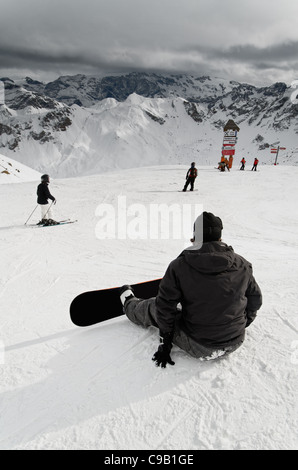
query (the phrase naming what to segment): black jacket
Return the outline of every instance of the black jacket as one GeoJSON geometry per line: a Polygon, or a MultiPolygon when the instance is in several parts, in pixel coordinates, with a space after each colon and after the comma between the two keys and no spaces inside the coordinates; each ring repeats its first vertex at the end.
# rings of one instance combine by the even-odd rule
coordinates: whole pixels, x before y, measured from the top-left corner
{"type": "Polygon", "coordinates": [[[180,321],[180,327],[197,342],[208,347],[222,347],[240,342],[244,337],[246,327],[255,319],[257,310],[262,306],[262,296],[261,291],[253,276],[251,264],[233,251],[233,248],[221,242],[209,242],[203,244],[201,248],[184,250],[178,258],[171,262],[161,282],[158,295],[156,299],[158,326],[162,332],[173,332],[177,312],[177,302],[182,304],[182,315],[180,321]]]}
{"type": "Polygon", "coordinates": [[[37,188],[37,203],[43,205],[48,204],[48,199],[50,199],[53,201],[55,201],[55,199],[51,194],[48,188],[48,184],[47,182],[43,182],[39,184],[37,188]]]}
{"type": "Polygon", "coordinates": [[[191,167],[187,172],[186,177],[186,179],[190,178],[194,178],[194,180],[197,176],[197,169],[195,167],[191,167]]]}

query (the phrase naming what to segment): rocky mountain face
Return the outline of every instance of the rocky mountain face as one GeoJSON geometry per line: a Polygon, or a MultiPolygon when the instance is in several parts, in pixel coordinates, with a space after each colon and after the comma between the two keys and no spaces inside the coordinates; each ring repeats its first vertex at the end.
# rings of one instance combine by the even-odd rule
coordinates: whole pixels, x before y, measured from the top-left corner
{"type": "MultiPolygon", "coordinates": [[[[155,125],[165,130],[163,134],[159,128],[158,135],[161,146],[167,148],[166,155],[177,155],[183,151],[187,159],[193,150],[202,156],[202,163],[208,163],[206,155],[210,148],[216,149],[215,162],[219,158],[223,128],[228,119],[233,119],[241,129],[243,152],[267,152],[270,145],[277,142],[286,147],[285,161],[297,162],[298,106],[291,98],[293,90],[284,83],[276,83],[267,87],[257,87],[247,84],[205,76],[181,75],[164,75],[140,73],[99,77],[91,77],[83,75],[63,76],[52,82],[45,83],[29,78],[16,82],[8,78],[1,78],[5,88],[5,100],[0,106],[0,152],[42,171],[50,167],[59,175],[59,166],[71,155],[81,159],[80,171],[84,171],[85,163],[97,146],[97,153],[106,154],[104,160],[122,155],[123,149],[137,140],[139,146],[152,145],[149,135],[154,134],[155,125]],[[188,130],[178,138],[177,121],[188,130]],[[177,99],[182,99],[183,106],[177,105],[177,99]],[[131,96],[138,96],[141,98],[130,100],[131,96]],[[130,121],[130,130],[124,126],[130,121]],[[107,145],[107,132],[111,137],[107,145]],[[132,114],[136,121],[131,123],[132,114]],[[115,114],[117,107],[118,121],[115,114]],[[171,141],[175,147],[171,149],[171,141]]],[[[139,148],[140,164],[144,164],[141,156],[143,152],[139,148]]],[[[91,170],[92,164],[86,166],[91,170]]]]}
{"type": "Polygon", "coordinates": [[[25,80],[28,85],[28,89],[5,77],[3,81],[5,88],[5,100],[4,104],[0,105],[0,150],[17,150],[23,138],[35,140],[41,144],[54,140],[53,131],[65,130],[71,123],[69,116],[71,112],[69,108],[39,91],[30,90],[30,86],[39,83],[29,79],[25,80]],[[38,126],[35,123],[37,114],[38,126]]]}

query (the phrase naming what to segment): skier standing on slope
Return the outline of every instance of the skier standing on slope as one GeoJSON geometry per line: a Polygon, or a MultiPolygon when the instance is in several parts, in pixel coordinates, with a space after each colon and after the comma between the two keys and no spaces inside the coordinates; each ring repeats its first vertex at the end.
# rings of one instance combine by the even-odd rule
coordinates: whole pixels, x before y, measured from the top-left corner
{"type": "Polygon", "coordinates": [[[245,170],[245,165],[246,161],[244,157],[243,157],[241,161],[242,166],[241,166],[240,170],[245,170]]]}
{"type": "Polygon", "coordinates": [[[259,161],[256,157],[254,160],[253,166],[251,170],[252,171],[257,171],[257,166],[259,162],[259,161]]]}
{"type": "Polygon", "coordinates": [[[182,252],[176,259],[171,262],[160,284],[157,297],[146,300],[136,298],[130,286],[126,285],[120,288],[119,294],[126,315],[132,322],[145,327],[154,326],[159,328],[160,344],[152,359],[157,365],[165,368],[167,364],[174,365],[170,355],[173,343],[194,357],[199,358],[212,359],[231,353],[241,346],[245,338],[245,329],[253,322],[262,303],[262,296],[260,288],[254,278],[251,265],[246,259],[235,253],[231,247],[221,241],[222,220],[211,213],[205,212],[195,220],[193,241],[193,245],[182,252]]]}
{"type": "Polygon", "coordinates": [[[197,170],[195,167],[195,162],[193,162],[192,161],[191,166],[187,172],[186,177],[186,182],[183,189],[184,193],[186,191],[189,184],[190,184],[190,191],[193,191],[194,187],[194,183],[197,176],[197,170]]]}
{"type": "Polygon", "coordinates": [[[52,214],[51,207],[48,202],[48,199],[52,200],[55,205],[56,200],[51,194],[48,187],[50,180],[49,175],[45,174],[41,176],[41,182],[37,188],[37,202],[40,206],[41,210],[41,221],[37,225],[54,225],[58,223],[52,219],[52,214]]]}

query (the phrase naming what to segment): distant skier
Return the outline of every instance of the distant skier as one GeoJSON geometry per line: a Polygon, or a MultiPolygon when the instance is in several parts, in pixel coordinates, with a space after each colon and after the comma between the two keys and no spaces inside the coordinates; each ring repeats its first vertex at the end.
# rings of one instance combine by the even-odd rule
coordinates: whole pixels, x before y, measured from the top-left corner
{"type": "Polygon", "coordinates": [[[48,199],[52,200],[55,205],[56,199],[51,194],[48,187],[50,180],[49,175],[45,174],[41,176],[41,182],[37,188],[37,202],[40,206],[41,210],[41,219],[38,225],[54,225],[58,223],[52,219],[52,214],[51,207],[48,202],[48,199]]]}
{"type": "Polygon", "coordinates": [[[245,166],[246,162],[245,158],[243,157],[241,161],[242,166],[241,166],[240,170],[245,170],[245,166]]]}
{"type": "Polygon", "coordinates": [[[187,189],[188,185],[190,185],[190,191],[193,191],[194,187],[194,183],[197,176],[197,170],[195,166],[195,162],[193,162],[192,161],[191,166],[187,172],[186,177],[186,182],[183,189],[184,193],[187,189]]]}
{"type": "Polygon", "coordinates": [[[222,223],[221,219],[208,212],[204,212],[195,221],[192,241],[193,245],[186,249],[170,263],[160,284],[157,296],[147,300],[136,298],[131,287],[125,284],[118,292],[126,315],[133,323],[146,327],[153,326],[159,329],[160,344],[152,359],[157,365],[165,368],[167,364],[174,365],[170,355],[173,343],[192,356],[198,358],[213,359],[231,353],[241,346],[245,338],[245,330],[254,320],[262,304],[262,296],[261,291],[254,277],[251,263],[233,251],[232,247],[221,241],[222,223]]]}
{"type": "Polygon", "coordinates": [[[257,166],[259,162],[260,161],[256,158],[255,157],[253,166],[251,170],[252,171],[257,171],[257,166]]]}

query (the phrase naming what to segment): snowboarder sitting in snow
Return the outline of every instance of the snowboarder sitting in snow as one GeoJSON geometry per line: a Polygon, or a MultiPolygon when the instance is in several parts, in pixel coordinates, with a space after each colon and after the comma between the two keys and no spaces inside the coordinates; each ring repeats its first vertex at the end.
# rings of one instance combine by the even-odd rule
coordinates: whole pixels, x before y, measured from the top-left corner
{"type": "Polygon", "coordinates": [[[197,176],[197,170],[195,167],[195,162],[193,162],[192,161],[191,166],[187,172],[186,177],[186,182],[183,189],[184,193],[186,191],[189,184],[190,184],[190,191],[193,191],[194,187],[194,183],[197,176]]]}
{"type": "Polygon", "coordinates": [[[41,176],[41,182],[37,188],[37,202],[40,206],[41,210],[41,221],[37,225],[54,225],[58,223],[52,219],[51,205],[49,207],[48,199],[52,200],[55,205],[56,199],[52,196],[49,190],[48,186],[50,182],[49,175],[46,174],[41,176]]]}
{"type": "Polygon", "coordinates": [[[251,264],[241,256],[235,253],[231,247],[221,241],[222,220],[211,213],[204,212],[195,221],[192,241],[193,245],[182,252],[176,259],[171,262],[160,284],[158,297],[144,300],[136,298],[130,286],[126,285],[121,288],[119,294],[126,315],[134,323],[145,327],[154,326],[159,328],[160,344],[152,359],[157,365],[165,368],[167,364],[174,365],[170,355],[173,343],[195,358],[211,359],[231,353],[241,346],[245,337],[245,329],[253,322],[262,303],[262,296],[260,288],[254,278],[251,264]]]}
{"type": "Polygon", "coordinates": [[[223,172],[225,171],[226,165],[224,161],[220,161],[222,162],[218,162],[218,169],[223,172]]]}

